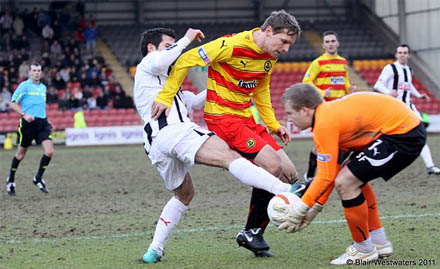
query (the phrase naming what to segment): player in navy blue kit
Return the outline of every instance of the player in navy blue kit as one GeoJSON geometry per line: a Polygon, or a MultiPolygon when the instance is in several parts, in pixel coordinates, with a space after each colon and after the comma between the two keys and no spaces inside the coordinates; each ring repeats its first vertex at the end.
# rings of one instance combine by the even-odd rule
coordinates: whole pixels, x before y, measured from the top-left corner
{"type": "Polygon", "coordinates": [[[40,63],[32,63],[29,68],[29,79],[20,83],[13,95],[11,101],[11,109],[21,115],[18,128],[17,142],[18,146],[17,151],[12,161],[9,176],[6,181],[6,189],[8,194],[12,196],[16,196],[15,174],[19,164],[24,158],[30,145],[31,145],[33,140],[42,145],[44,152],[37,173],[32,181],[43,193],[48,193],[45,182],[42,177],[54,153],[53,143],[51,139],[51,126],[46,117],[46,86],[39,81],[42,73],[40,63]]]}

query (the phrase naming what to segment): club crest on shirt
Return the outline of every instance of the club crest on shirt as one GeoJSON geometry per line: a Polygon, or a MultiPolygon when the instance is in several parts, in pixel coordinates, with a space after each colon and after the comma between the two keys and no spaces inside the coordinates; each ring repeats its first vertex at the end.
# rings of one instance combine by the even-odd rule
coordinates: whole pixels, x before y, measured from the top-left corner
{"type": "Polygon", "coordinates": [[[270,60],[267,60],[264,65],[264,70],[267,72],[271,70],[272,66],[272,64],[270,60]]]}
{"type": "Polygon", "coordinates": [[[212,62],[211,61],[209,57],[203,48],[204,47],[201,47],[198,49],[198,53],[200,57],[206,65],[208,65],[212,62]]]}
{"type": "Polygon", "coordinates": [[[249,138],[246,143],[246,144],[248,148],[252,148],[255,147],[256,143],[255,139],[251,138],[249,138]]]}
{"type": "Polygon", "coordinates": [[[330,154],[325,154],[317,153],[317,160],[323,162],[328,162],[332,159],[330,154]]]}

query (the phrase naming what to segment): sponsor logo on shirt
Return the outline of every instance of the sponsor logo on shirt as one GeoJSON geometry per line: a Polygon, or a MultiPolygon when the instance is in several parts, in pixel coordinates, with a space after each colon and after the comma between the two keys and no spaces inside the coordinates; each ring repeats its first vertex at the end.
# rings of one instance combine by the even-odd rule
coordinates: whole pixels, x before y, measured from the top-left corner
{"type": "Polygon", "coordinates": [[[410,83],[408,82],[401,82],[399,83],[398,84],[398,90],[409,91],[410,89],[410,83]]]}
{"type": "Polygon", "coordinates": [[[328,162],[332,159],[330,154],[325,154],[317,153],[317,160],[323,162],[328,162]]]}
{"type": "Polygon", "coordinates": [[[258,84],[259,83],[255,80],[249,81],[239,80],[238,82],[238,86],[243,88],[250,89],[255,88],[258,84]]]}
{"type": "Polygon", "coordinates": [[[336,85],[344,84],[344,77],[330,77],[331,84],[336,85]]]}
{"type": "Polygon", "coordinates": [[[198,49],[198,53],[200,57],[206,65],[208,65],[212,62],[211,61],[204,49],[201,47],[198,49]]]}

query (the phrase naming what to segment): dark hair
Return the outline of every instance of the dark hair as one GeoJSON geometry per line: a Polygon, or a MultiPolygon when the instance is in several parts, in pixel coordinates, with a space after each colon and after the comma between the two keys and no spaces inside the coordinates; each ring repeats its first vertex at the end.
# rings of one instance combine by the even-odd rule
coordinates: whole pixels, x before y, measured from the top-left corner
{"type": "Polygon", "coordinates": [[[160,46],[159,45],[162,41],[162,35],[166,35],[171,37],[175,39],[176,35],[174,30],[167,28],[154,28],[145,31],[141,34],[140,47],[141,52],[143,57],[144,57],[148,54],[147,45],[151,43],[153,45],[156,47],[160,46]]]}
{"type": "Polygon", "coordinates": [[[325,31],[322,35],[323,40],[325,36],[330,35],[335,35],[337,41],[338,40],[339,40],[337,32],[333,31],[325,31]]]}
{"type": "Polygon", "coordinates": [[[396,52],[397,52],[397,48],[401,47],[406,48],[404,47],[408,48],[408,53],[412,53],[411,52],[410,48],[408,44],[401,44],[396,48],[396,52]]]}
{"type": "Polygon", "coordinates": [[[274,34],[281,33],[279,32],[284,32],[284,29],[287,29],[287,34],[290,35],[297,35],[299,36],[302,31],[300,26],[298,22],[294,16],[288,13],[284,10],[283,9],[278,11],[273,11],[270,15],[265,21],[261,27],[261,30],[265,31],[268,26],[271,26],[274,34]]]}
{"type": "Polygon", "coordinates": [[[36,67],[40,66],[41,68],[41,64],[37,61],[32,61],[29,65],[29,70],[31,70],[31,66],[38,66],[36,67]]]}

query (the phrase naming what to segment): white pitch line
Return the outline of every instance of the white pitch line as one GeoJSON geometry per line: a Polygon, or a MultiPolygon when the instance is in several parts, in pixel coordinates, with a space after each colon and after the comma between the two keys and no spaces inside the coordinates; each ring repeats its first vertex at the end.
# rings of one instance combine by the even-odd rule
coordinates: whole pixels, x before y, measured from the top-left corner
{"type": "MultiPolygon", "coordinates": [[[[36,243],[54,243],[64,241],[82,241],[95,240],[112,239],[134,237],[140,236],[144,236],[154,233],[151,231],[147,231],[145,232],[134,233],[126,234],[117,234],[94,236],[75,237],[53,238],[38,238],[19,240],[12,239],[10,240],[0,240],[0,243],[11,244],[36,243]]],[[[179,229],[174,232],[178,233],[184,233],[203,232],[212,231],[231,230],[243,227],[240,225],[232,225],[230,226],[217,226],[203,227],[193,228],[179,229]]],[[[415,214],[401,215],[387,216],[381,217],[382,220],[393,219],[413,219],[429,217],[440,217],[440,212],[435,213],[415,214]]],[[[327,224],[340,223],[344,223],[347,221],[344,219],[337,220],[329,220],[315,221],[311,224],[327,224]]]]}

